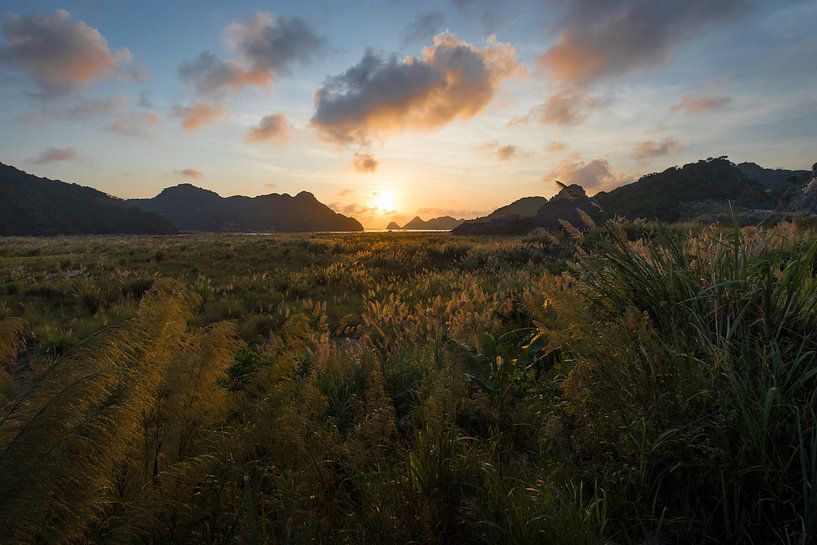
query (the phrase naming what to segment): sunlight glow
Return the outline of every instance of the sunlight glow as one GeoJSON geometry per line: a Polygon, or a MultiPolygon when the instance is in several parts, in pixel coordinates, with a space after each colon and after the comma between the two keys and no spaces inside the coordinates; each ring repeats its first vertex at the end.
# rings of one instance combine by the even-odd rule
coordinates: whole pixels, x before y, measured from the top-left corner
{"type": "Polygon", "coordinates": [[[373,205],[379,213],[384,214],[396,211],[396,196],[394,192],[389,190],[381,190],[373,193],[373,205]]]}

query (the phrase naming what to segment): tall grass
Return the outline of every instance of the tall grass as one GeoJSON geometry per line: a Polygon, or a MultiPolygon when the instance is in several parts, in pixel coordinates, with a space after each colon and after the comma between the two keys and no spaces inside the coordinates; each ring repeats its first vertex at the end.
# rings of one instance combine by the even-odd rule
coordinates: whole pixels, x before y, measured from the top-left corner
{"type": "Polygon", "coordinates": [[[0,362],[8,373],[7,399],[0,398],[0,541],[28,543],[542,543],[546,544],[745,543],[813,544],[817,527],[816,313],[814,233],[786,223],[773,228],[724,230],[687,225],[587,224],[573,235],[537,233],[525,239],[455,239],[445,235],[313,235],[270,237],[75,238],[0,241],[0,362]]]}

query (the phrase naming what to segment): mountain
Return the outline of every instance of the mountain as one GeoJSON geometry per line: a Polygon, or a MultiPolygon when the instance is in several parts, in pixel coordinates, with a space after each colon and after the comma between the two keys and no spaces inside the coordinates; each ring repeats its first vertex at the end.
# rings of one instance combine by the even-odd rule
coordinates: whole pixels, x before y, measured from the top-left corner
{"type": "Polygon", "coordinates": [[[452,231],[456,234],[499,234],[508,235],[525,233],[533,228],[533,218],[542,206],[547,203],[548,199],[538,196],[533,197],[524,197],[497,209],[488,215],[465,222],[452,231]]]}
{"type": "MultiPolygon", "coordinates": [[[[588,198],[583,188],[575,184],[567,186],[562,185],[560,192],[548,201],[542,197],[531,197],[527,199],[541,199],[545,202],[538,207],[534,213],[529,215],[511,214],[507,212],[523,199],[501,208],[488,216],[464,223],[454,230],[454,234],[488,234],[509,235],[522,234],[540,226],[550,230],[559,228],[561,220],[565,220],[576,226],[584,226],[586,221],[579,210],[584,212],[594,220],[602,219],[598,206],[592,199],[588,198]]],[[[529,210],[534,204],[542,201],[527,201],[516,209],[529,210]]]]}
{"type": "Polygon", "coordinates": [[[124,201],[91,188],[35,176],[8,165],[0,163],[0,235],[9,235],[112,234],[167,234],[177,232],[176,228],[169,222],[156,214],[143,210],[124,201]]]}
{"type": "Polygon", "coordinates": [[[387,230],[399,230],[401,229],[400,225],[393,221],[389,223],[387,227],[387,230]]]}
{"type": "Polygon", "coordinates": [[[811,172],[806,171],[806,173],[795,180],[793,185],[781,196],[779,207],[782,211],[791,212],[817,214],[817,163],[815,163],[811,172]]]}
{"type": "MultiPolygon", "coordinates": [[[[562,218],[580,229],[585,222],[577,210],[583,210],[595,223],[618,215],[631,219],[640,218],[670,222],[703,219],[708,221],[731,215],[730,204],[738,214],[742,210],[753,211],[746,217],[757,218],[767,217],[778,204],[771,191],[753,177],[761,177],[767,185],[780,184],[781,178],[801,171],[781,171],[761,168],[755,169],[747,163],[743,169],[723,157],[707,159],[643,176],[638,181],[621,186],[608,192],[600,192],[590,199],[579,185],[564,186],[558,195],[540,207],[533,218],[517,217],[482,218],[465,223],[453,232],[464,234],[513,234],[524,233],[536,228],[557,229],[562,218]]],[[[809,202],[797,200],[794,194],[791,205],[807,209],[809,202]]],[[[803,183],[792,179],[786,182],[791,188],[803,183]]]]}
{"type": "Polygon", "coordinates": [[[362,231],[363,227],[357,220],[337,213],[318,201],[313,194],[303,191],[294,196],[274,193],[255,197],[238,196],[222,197],[214,192],[187,183],[165,189],[152,199],[135,199],[128,201],[145,210],[159,214],[183,231],[216,232],[297,232],[320,231],[362,231]]]}
{"type": "Polygon", "coordinates": [[[419,216],[416,216],[401,228],[404,230],[452,230],[461,224],[466,220],[460,219],[456,219],[450,216],[443,216],[430,219],[426,221],[422,220],[419,216]]]}
{"type": "Polygon", "coordinates": [[[621,186],[609,192],[602,192],[593,197],[607,213],[632,219],[641,218],[651,220],[655,219],[668,222],[693,220],[698,216],[729,206],[766,210],[774,209],[776,203],[761,184],[748,178],[736,165],[724,158],[710,158],[641,177],[637,182],[621,186]]]}
{"type": "Polygon", "coordinates": [[[809,171],[803,170],[771,169],[764,168],[753,162],[744,162],[736,165],[748,178],[757,182],[762,185],[773,198],[778,199],[800,179],[804,176],[810,174],[809,171]]]}
{"type": "Polygon", "coordinates": [[[547,198],[539,196],[524,197],[517,200],[508,205],[503,206],[497,209],[487,216],[481,219],[491,220],[506,217],[518,216],[521,217],[531,217],[535,216],[539,209],[548,202],[547,198]]]}

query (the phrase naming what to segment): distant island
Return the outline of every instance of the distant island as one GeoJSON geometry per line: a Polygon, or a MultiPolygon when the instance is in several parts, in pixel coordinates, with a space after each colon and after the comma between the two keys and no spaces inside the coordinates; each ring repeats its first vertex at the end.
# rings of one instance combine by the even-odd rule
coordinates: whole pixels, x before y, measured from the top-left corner
{"type": "Polygon", "coordinates": [[[418,216],[416,216],[402,227],[393,221],[388,224],[387,229],[390,230],[433,230],[448,231],[454,229],[465,222],[467,220],[461,219],[457,219],[450,216],[443,216],[432,218],[428,220],[423,220],[418,216]]]}

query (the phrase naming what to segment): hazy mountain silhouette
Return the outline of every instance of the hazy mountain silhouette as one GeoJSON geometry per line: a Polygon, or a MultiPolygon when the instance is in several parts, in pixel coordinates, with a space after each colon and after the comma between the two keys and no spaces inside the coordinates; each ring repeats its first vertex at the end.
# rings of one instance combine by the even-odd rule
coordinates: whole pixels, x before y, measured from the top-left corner
{"type": "Polygon", "coordinates": [[[0,235],[116,234],[165,234],[177,232],[176,228],[164,218],[94,189],[70,183],[38,177],[8,165],[0,163],[0,235]]]}
{"type": "Polygon", "coordinates": [[[214,192],[186,183],[165,189],[152,199],[133,199],[129,202],[143,209],[159,214],[183,231],[214,232],[297,232],[320,231],[362,231],[363,227],[357,220],[337,213],[318,201],[312,193],[303,191],[294,196],[274,193],[255,197],[240,196],[222,197],[214,192]]]}
{"type": "Polygon", "coordinates": [[[400,230],[401,228],[401,226],[395,222],[393,221],[391,221],[388,225],[386,229],[389,230],[400,230]]]}
{"type": "Polygon", "coordinates": [[[465,219],[457,219],[450,216],[443,216],[432,218],[428,220],[423,220],[418,216],[416,216],[401,228],[407,230],[451,230],[463,223],[465,219]]]}
{"type": "MultiPolygon", "coordinates": [[[[742,168],[723,157],[707,159],[643,176],[637,181],[588,198],[582,188],[576,185],[563,187],[559,194],[541,206],[532,219],[523,216],[483,218],[467,222],[453,231],[462,234],[513,234],[524,233],[536,228],[558,229],[560,219],[568,221],[579,229],[585,223],[577,210],[583,210],[595,223],[618,215],[631,219],[640,218],[670,222],[696,220],[716,221],[721,217],[731,215],[735,209],[747,211],[744,221],[749,222],[769,217],[772,211],[781,209],[780,202],[774,196],[779,192],[793,191],[800,184],[804,195],[807,182],[801,174],[809,171],[789,171],[777,169],[764,169],[752,163],[744,163],[742,168]]],[[[809,210],[809,200],[792,193],[787,210],[809,210]]]]}

